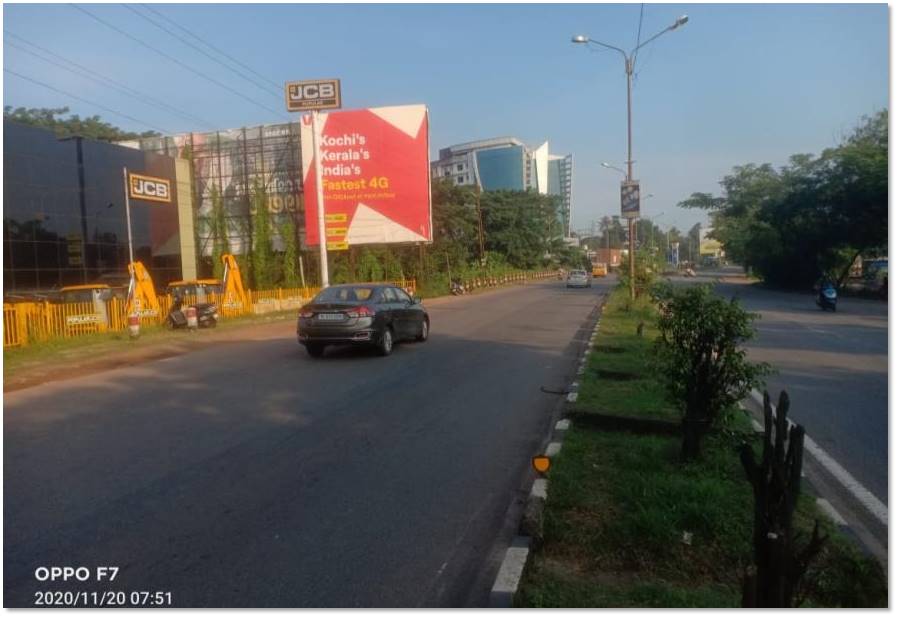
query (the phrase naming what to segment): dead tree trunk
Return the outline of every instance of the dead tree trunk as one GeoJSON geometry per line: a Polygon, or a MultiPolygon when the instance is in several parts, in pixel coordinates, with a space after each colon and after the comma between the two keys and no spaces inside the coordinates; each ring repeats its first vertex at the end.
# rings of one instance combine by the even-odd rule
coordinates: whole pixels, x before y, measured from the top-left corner
{"type": "Polygon", "coordinates": [[[782,391],[774,418],[768,392],[764,392],[764,435],[762,459],[758,465],[750,445],[741,446],[741,461],[754,493],[754,571],[745,575],[742,603],[743,607],[760,608],[785,608],[799,605],[802,600],[800,592],[801,583],[811,560],[818,554],[827,538],[819,535],[818,520],[809,543],[801,550],[796,550],[796,541],[800,535],[793,532],[792,521],[799,495],[805,428],[788,422],[787,415],[790,403],[787,393],[782,391]]]}

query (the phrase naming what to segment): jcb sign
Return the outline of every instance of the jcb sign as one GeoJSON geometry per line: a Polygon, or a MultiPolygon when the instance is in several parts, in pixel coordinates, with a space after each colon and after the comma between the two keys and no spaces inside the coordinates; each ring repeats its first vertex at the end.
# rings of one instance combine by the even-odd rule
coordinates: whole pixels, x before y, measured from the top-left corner
{"type": "Polygon", "coordinates": [[[171,203],[171,194],[170,181],[166,179],[129,173],[129,198],[134,199],[146,200],[166,203],[171,203]]]}
{"type": "Polygon", "coordinates": [[[337,109],[341,107],[340,81],[336,79],[326,79],[322,80],[286,82],[285,88],[287,111],[301,111],[327,109],[337,109]]]}

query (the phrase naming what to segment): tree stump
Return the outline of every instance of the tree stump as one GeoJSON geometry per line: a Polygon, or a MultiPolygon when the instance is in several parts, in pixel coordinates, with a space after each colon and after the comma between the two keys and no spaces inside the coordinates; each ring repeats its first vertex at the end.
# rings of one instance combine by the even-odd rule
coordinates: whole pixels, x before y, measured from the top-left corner
{"type": "Polygon", "coordinates": [[[748,444],[742,445],[740,458],[754,493],[754,571],[745,575],[743,589],[742,606],[753,608],[788,608],[796,606],[803,602],[802,582],[811,561],[817,555],[828,538],[820,536],[817,520],[810,541],[800,551],[796,547],[799,536],[792,531],[792,520],[799,496],[805,431],[802,426],[795,424],[789,425],[787,418],[790,402],[787,393],[782,390],[775,418],[773,413],[768,392],[764,392],[764,435],[762,459],[758,464],[755,460],[753,449],[748,444]]]}

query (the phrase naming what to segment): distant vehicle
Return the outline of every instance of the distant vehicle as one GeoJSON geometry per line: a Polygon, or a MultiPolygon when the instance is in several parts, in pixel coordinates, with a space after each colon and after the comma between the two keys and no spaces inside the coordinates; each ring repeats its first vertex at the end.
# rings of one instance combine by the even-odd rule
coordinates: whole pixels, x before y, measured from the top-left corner
{"type": "Polygon", "coordinates": [[[597,263],[593,264],[592,271],[592,277],[603,277],[607,276],[608,271],[607,264],[603,263],[597,263]]]}
{"type": "Polygon", "coordinates": [[[300,311],[297,323],[297,339],[312,357],[321,357],[328,345],[358,345],[375,347],[380,355],[389,356],[396,342],[412,339],[423,343],[428,339],[430,328],[430,319],[419,298],[413,298],[400,288],[392,285],[376,284],[348,284],[328,287],[320,292],[300,311]]]}
{"type": "Polygon", "coordinates": [[[837,301],[837,291],[834,282],[826,280],[820,284],[817,295],[816,304],[823,310],[829,310],[836,311],[837,301]]]}
{"type": "Polygon", "coordinates": [[[866,289],[886,296],[887,292],[888,264],[888,257],[864,261],[863,266],[864,266],[863,273],[866,289]]]}
{"type": "Polygon", "coordinates": [[[568,275],[566,283],[566,288],[577,287],[584,288],[591,287],[591,276],[585,270],[571,270],[568,275]]]}
{"type": "Polygon", "coordinates": [[[210,302],[213,295],[218,296],[221,292],[222,288],[221,281],[214,279],[198,279],[196,280],[190,280],[174,281],[168,284],[166,291],[167,294],[172,296],[179,295],[190,298],[195,298],[197,303],[206,303],[210,302]]]}

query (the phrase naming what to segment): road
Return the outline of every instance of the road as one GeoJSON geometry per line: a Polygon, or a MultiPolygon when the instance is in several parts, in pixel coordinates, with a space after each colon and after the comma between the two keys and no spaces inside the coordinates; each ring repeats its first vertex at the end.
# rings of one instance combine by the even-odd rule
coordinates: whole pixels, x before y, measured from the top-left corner
{"type": "Polygon", "coordinates": [[[559,397],[539,392],[540,385],[558,388],[569,382],[602,289],[568,290],[557,280],[470,296],[435,300],[430,307],[433,334],[427,343],[400,345],[388,359],[358,350],[331,350],[323,360],[312,360],[296,344],[292,322],[253,328],[244,340],[172,358],[7,393],[4,412],[4,598],[6,607],[32,605],[36,590],[171,591],[176,606],[385,607],[485,605],[504,542],[510,542],[508,507],[521,497],[530,459],[547,435],[559,397]],[[68,565],[121,567],[115,583],[36,583],[35,567],[68,565]]]}
{"type": "Polygon", "coordinates": [[[759,334],[748,346],[751,358],[768,362],[779,372],[766,379],[770,392],[776,399],[781,388],[787,390],[792,403],[789,417],[805,426],[813,439],[886,505],[888,497],[888,306],[885,301],[851,298],[839,298],[837,313],[823,312],[816,306],[812,295],[768,290],[727,278],[717,286],[719,293],[730,297],[736,293],[746,308],[762,315],[755,323],[759,334]]]}

